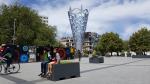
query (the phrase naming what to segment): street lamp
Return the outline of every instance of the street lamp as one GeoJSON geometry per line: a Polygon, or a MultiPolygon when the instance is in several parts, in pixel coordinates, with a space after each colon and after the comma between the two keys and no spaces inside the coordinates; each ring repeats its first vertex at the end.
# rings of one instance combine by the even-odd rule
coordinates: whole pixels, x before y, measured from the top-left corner
{"type": "Polygon", "coordinates": [[[16,32],[15,30],[16,24],[16,17],[14,20],[14,28],[13,39],[12,38],[13,42],[13,46],[15,44],[15,40],[16,40],[15,36],[16,32]]]}

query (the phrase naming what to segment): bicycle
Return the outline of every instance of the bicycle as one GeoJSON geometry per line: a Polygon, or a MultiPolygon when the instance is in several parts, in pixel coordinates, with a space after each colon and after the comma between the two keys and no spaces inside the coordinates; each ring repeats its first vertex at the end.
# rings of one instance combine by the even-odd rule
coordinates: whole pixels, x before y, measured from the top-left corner
{"type": "Polygon", "coordinates": [[[17,73],[20,69],[20,63],[11,63],[9,67],[7,67],[6,59],[7,61],[7,59],[3,57],[0,56],[0,72],[1,74],[3,67],[4,69],[5,74],[6,73],[10,72],[8,73],[17,73]]]}

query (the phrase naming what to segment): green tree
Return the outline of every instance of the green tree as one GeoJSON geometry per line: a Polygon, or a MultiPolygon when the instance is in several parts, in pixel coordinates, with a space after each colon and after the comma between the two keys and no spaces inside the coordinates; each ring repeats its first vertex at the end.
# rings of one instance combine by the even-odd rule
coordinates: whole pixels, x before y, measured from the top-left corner
{"type": "Polygon", "coordinates": [[[121,38],[118,37],[120,36],[116,33],[110,32],[111,33],[106,33],[101,36],[99,40],[98,44],[96,48],[96,50],[100,51],[102,55],[104,55],[108,52],[110,52],[112,56],[112,51],[113,52],[117,52],[118,55],[118,52],[121,52],[123,48],[123,42],[121,38]]]}
{"type": "Polygon", "coordinates": [[[55,41],[54,45],[52,46],[57,47],[65,48],[66,46],[59,41],[55,41]]]}
{"type": "Polygon", "coordinates": [[[145,27],[143,28],[142,28],[136,32],[132,34],[132,35],[129,40],[130,49],[138,54],[144,54],[145,56],[145,52],[150,51],[150,30],[149,30],[145,27]]]}
{"type": "Polygon", "coordinates": [[[123,43],[123,50],[125,51],[129,51],[129,41],[128,40],[124,40],[123,43]]]}
{"type": "Polygon", "coordinates": [[[35,10],[33,10],[27,7],[21,5],[17,3],[14,4],[9,6],[3,5],[0,8],[0,44],[2,43],[6,43],[11,42],[12,44],[12,39],[14,32],[13,34],[14,28],[14,22],[15,20],[16,29],[16,33],[15,37],[16,37],[15,43],[17,44],[24,45],[52,45],[56,43],[56,38],[55,40],[56,34],[56,27],[46,25],[45,23],[42,23],[42,21],[40,17],[35,10]]]}

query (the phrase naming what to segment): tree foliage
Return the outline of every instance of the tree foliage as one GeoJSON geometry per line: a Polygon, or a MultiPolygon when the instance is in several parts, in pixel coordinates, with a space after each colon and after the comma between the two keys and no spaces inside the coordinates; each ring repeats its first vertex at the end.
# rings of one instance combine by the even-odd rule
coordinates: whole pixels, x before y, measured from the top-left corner
{"type": "Polygon", "coordinates": [[[121,38],[119,38],[119,35],[115,33],[111,32],[110,33],[106,33],[101,36],[100,37],[98,44],[96,48],[96,50],[101,52],[102,55],[105,55],[108,51],[109,53],[110,51],[112,56],[112,52],[117,52],[121,52],[123,48],[123,42],[121,38]]]}
{"type": "Polygon", "coordinates": [[[125,51],[129,51],[129,41],[128,40],[124,40],[123,43],[123,50],[125,51]]]}
{"type": "Polygon", "coordinates": [[[42,21],[40,17],[35,10],[33,10],[27,7],[23,6],[19,4],[14,4],[9,6],[3,5],[0,8],[0,44],[5,43],[12,42],[12,38],[14,33],[14,21],[15,23],[16,32],[15,36],[16,38],[15,42],[16,44],[25,45],[54,45],[57,41],[55,40],[56,32],[56,28],[52,26],[49,26],[44,23],[42,23],[42,21]]]}
{"type": "Polygon", "coordinates": [[[149,30],[145,27],[143,28],[142,28],[136,32],[132,34],[132,35],[129,40],[129,44],[131,51],[133,51],[137,53],[138,54],[145,54],[145,52],[150,51],[150,30],[149,30]]]}

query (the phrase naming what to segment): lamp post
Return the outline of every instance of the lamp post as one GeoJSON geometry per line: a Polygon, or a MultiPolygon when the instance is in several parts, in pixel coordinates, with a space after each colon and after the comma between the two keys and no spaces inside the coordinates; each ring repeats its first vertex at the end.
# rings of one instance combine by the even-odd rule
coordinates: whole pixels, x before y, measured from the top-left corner
{"type": "Polygon", "coordinates": [[[16,37],[15,39],[16,30],[15,32],[16,26],[16,17],[14,20],[14,28],[13,39],[12,38],[13,42],[13,46],[15,43],[16,37]]]}

